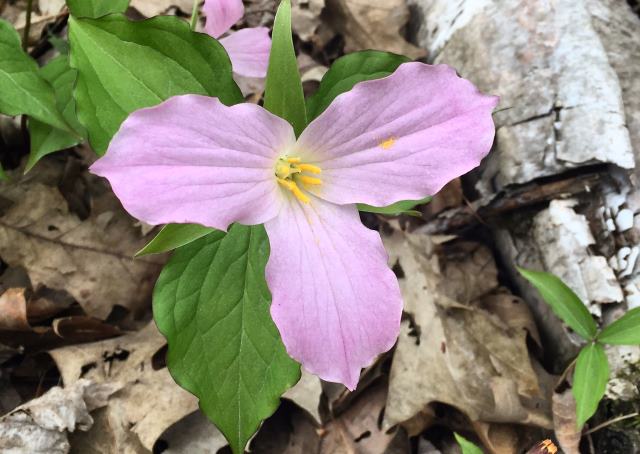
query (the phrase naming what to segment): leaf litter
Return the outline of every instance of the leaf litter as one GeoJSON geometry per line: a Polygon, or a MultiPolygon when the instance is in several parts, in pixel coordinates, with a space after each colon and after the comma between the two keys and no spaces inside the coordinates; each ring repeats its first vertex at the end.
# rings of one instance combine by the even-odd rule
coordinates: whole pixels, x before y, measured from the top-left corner
{"type": "MultiPolygon", "coordinates": [[[[0,403],[28,401],[0,418],[0,434],[11,433],[10,442],[33,452],[222,453],[227,442],[197,408],[197,400],[173,382],[164,364],[165,342],[149,319],[151,289],[164,257],[131,259],[153,233],[125,214],[105,184],[86,173],[87,156],[80,147],[76,152],[46,158],[25,178],[12,171],[13,183],[0,186],[0,383],[7,385],[0,394],[0,403]],[[38,385],[31,396],[16,392],[14,363],[27,362],[48,350],[58,374],[45,383],[60,382],[46,392],[38,385]]],[[[567,453],[576,447],[575,435],[569,430],[572,413],[553,391],[554,378],[541,367],[542,340],[527,305],[503,287],[492,252],[478,242],[403,231],[416,226],[416,220],[387,223],[371,216],[371,224],[388,232],[385,242],[402,287],[405,304],[402,332],[395,349],[364,371],[360,387],[353,393],[305,373],[300,383],[284,395],[280,409],[266,421],[249,446],[255,453],[410,453],[412,442],[422,452],[452,452],[455,448],[452,431],[458,431],[482,443],[490,453],[520,453],[550,434],[553,426],[567,453]]],[[[411,15],[405,0],[363,2],[359,0],[293,0],[294,31],[305,90],[313,90],[332,61],[346,52],[374,48],[421,58],[427,53],[405,39],[411,15]]],[[[191,0],[132,0],[129,12],[148,17],[159,14],[190,15],[191,0]]],[[[245,18],[235,27],[272,25],[277,2],[273,0],[247,0],[245,18]]],[[[462,186],[456,180],[422,211],[428,219],[463,203],[462,186]]],[[[31,42],[37,42],[42,25],[65,11],[61,0],[40,0],[31,42]]],[[[241,80],[243,92],[253,103],[262,99],[263,83],[241,80]]],[[[0,13],[14,22],[22,20],[23,11],[13,3],[0,13]]],[[[44,369],[31,371],[34,377],[44,375],[44,369]]]]}

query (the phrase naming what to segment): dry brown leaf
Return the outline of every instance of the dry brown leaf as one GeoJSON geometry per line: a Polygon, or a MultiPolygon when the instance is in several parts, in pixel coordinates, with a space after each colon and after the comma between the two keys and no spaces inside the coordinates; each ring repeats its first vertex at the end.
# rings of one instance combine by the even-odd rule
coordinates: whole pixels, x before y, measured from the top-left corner
{"type": "Polygon", "coordinates": [[[576,408],[576,403],[570,388],[561,393],[554,393],[552,398],[553,418],[555,434],[560,446],[565,454],[580,454],[579,446],[581,437],[581,430],[577,429],[576,408]]]}
{"type": "Polygon", "coordinates": [[[395,430],[388,434],[379,425],[380,419],[385,407],[385,403],[387,399],[387,385],[383,381],[379,381],[365,390],[346,411],[337,418],[328,423],[325,427],[326,432],[322,440],[320,454],[354,454],[358,453],[377,454],[383,454],[396,435],[395,430]]]}
{"type": "Polygon", "coordinates": [[[350,52],[369,49],[388,51],[404,55],[414,59],[426,56],[426,51],[407,42],[401,34],[401,29],[405,27],[409,19],[409,10],[405,0],[326,0],[327,15],[333,28],[344,36],[346,43],[345,52],[350,52]]]}
{"type": "Polygon", "coordinates": [[[105,406],[110,396],[120,388],[118,383],[97,384],[89,380],[79,380],[71,386],[65,388],[55,387],[39,398],[33,400],[17,408],[10,413],[0,418],[0,452],[6,453],[63,454],[69,452],[70,447],[67,434],[76,430],[87,431],[93,426],[94,421],[90,414],[93,410],[105,406]]]}
{"type": "Polygon", "coordinates": [[[64,383],[68,385],[82,378],[89,378],[96,382],[121,382],[124,386],[122,390],[110,400],[99,423],[97,422],[93,430],[83,435],[82,443],[86,446],[106,446],[117,452],[125,452],[141,445],[150,452],[155,442],[165,430],[181,419],[197,410],[197,399],[176,385],[165,366],[156,370],[154,364],[163,359],[165,340],[158,332],[155,325],[152,321],[148,326],[139,332],[106,341],[62,348],[50,352],[60,371],[64,383]]]}
{"type": "Polygon", "coordinates": [[[162,453],[169,454],[197,453],[200,454],[216,454],[218,450],[224,447],[228,444],[225,438],[222,434],[199,410],[182,419],[169,428],[160,438],[168,448],[162,453]]]}
{"type": "Polygon", "coordinates": [[[497,424],[492,424],[481,422],[474,422],[473,425],[476,432],[484,447],[488,449],[491,454],[516,454],[520,452],[520,442],[517,429],[513,425],[497,424]]]}
{"type": "Polygon", "coordinates": [[[303,370],[300,381],[292,388],[287,391],[282,397],[290,400],[309,413],[317,424],[320,424],[321,420],[319,410],[320,400],[323,392],[321,382],[319,378],[303,370]]]}
{"type": "MultiPolygon", "coordinates": [[[[461,304],[450,297],[455,296],[462,300],[473,299],[489,289],[488,281],[495,285],[495,265],[488,263],[484,253],[477,247],[475,253],[449,256],[449,263],[442,266],[427,235],[396,233],[384,241],[393,263],[399,263],[405,277],[400,280],[406,311],[412,315],[413,322],[404,321],[391,368],[389,394],[385,416],[385,427],[410,420],[432,402],[443,402],[458,408],[474,421],[530,424],[548,428],[552,426],[550,412],[541,389],[526,346],[526,331],[512,328],[495,316],[475,306],[461,304]],[[476,290],[468,281],[478,283],[476,290]],[[473,280],[467,277],[473,272],[473,280]]],[[[464,245],[463,250],[469,249],[469,245],[464,245]]]]}
{"type": "MultiPolygon", "coordinates": [[[[114,196],[97,179],[90,189],[95,194],[90,218],[82,220],[75,214],[70,212],[68,204],[57,187],[32,181],[28,175],[20,183],[0,186],[0,197],[8,199],[10,207],[0,214],[0,257],[12,267],[25,267],[35,289],[43,286],[50,289],[66,291],[78,301],[88,315],[103,319],[108,316],[115,304],[134,311],[147,306],[155,277],[159,271],[163,259],[149,258],[133,260],[133,256],[146,242],[134,226],[134,222],[120,207],[114,196]]],[[[38,167],[45,175],[49,170],[44,167],[38,167]]]]}
{"type": "Polygon", "coordinates": [[[25,295],[25,289],[21,288],[12,288],[5,291],[0,297],[0,330],[13,331],[31,331],[31,327],[27,319],[27,307],[25,295]]]}
{"type": "Polygon", "coordinates": [[[527,332],[540,348],[542,348],[541,339],[531,310],[524,300],[518,297],[508,293],[498,293],[485,296],[479,301],[479,305],[488,312],[497,316],[510,327],[516,329],[525,329],[527,332]]]}
{"type": "Polygon", "coordinates": [[[185,13],[190,13],[193,5],[193,0],[131,0],[130,5],[146,17],[151,17],[163,14],[169,10],[170,8],[175,6],[185,13]]]}
{"type": "Polygon", "coordinates": [[[322,25],[321,14],[325,6],[325,0],[292,0],[292,26],[293,32],[299,36],[304,41],[314,41],[319,29],[322,25]]]}
{"type": "Polygon", "coordinates": [[[65,5],[65,0],[38,0],[38,8],[41,14],[46,15],[54,15],[59,13],[65,5]]]}

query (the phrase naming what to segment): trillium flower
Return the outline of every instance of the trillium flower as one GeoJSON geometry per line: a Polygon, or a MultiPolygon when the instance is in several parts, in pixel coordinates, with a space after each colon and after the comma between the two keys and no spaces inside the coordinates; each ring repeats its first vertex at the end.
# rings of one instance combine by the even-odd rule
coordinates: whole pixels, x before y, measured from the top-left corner
{"type": "Polygon", "coordinates": [[[402,304],[398,281],[386,262],[388,258],[379,235],[361,224],[356,202],[382,207],[403,200],[419,200],[440,190],[444,184],[476,167],[491,148],[495,132],[491,114],[498,98],[481,94],[470,82],[458,77],[454,70],[444,65],[433,66],[420,63],[405,63],[387,78],[360,83],[339,97],[296,138],[288,122],[253,104],[223,105],[218,99],[194,95],[177,96],[156,107],[140,110],[129,116],[113,140],[106,155],[93,165],[91,171],[107,178],[129,214],[150,224],[197,223],[225,231],[234,222],[250,225],[264,224],[271,248],[265,276],[272,295],[271,314],[289,354],[311,372],[326,380],[343,383],[354,390],[361,370],[394,345],[399,332],[402,304]]]}
{"type": "Polygon", "coordinates": [[[244,16],[244,6],[242,0],[205,0],[203,10],[206,16],[205,29],[206,33],[217,39],[227,52],[231,60],[234,73],[245,77],[260,78],[266,77],[271,45],[271,41],[268,28],[264,27],[247,28],[234,32],[229,32],[230,28],[244,16]]]}

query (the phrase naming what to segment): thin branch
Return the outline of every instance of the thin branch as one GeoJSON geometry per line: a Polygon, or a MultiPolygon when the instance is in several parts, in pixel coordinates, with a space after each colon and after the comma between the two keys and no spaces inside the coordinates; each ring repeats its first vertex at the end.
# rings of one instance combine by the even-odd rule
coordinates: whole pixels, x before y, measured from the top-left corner
{"type": "Polygon", "coordinates": [[[628,419],[634,418],[640,416],[640,413],[637,412],[625,415],[614,418],[590,429],[583,434],[588,435],[607,427],[615,423],[628,419]]]}
{"type": "Polygon", "coordinates": [[[33,0],[27,0],[26,19],[23,38],[23,48],[26,52],[28,48],[29,37],[31,26],[31,19],[33,7],[33,0]]]}

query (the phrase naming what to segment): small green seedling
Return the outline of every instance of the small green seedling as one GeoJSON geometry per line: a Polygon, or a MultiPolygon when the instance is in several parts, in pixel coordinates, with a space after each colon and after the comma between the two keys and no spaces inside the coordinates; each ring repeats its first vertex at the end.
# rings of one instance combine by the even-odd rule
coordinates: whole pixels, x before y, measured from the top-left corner
{"type": "Polygon", "coordinates": [[[543,298],[557,316],[587,342],[578,355],[575,365],[573,386],[572,391],[576,401],[576,414],[578,427],[582,428],[586,421],[593,416],[605,392],[610,373],[608,361],[603,347],[607,344],[612,345],[640,345],[640,308],[632,309],[619,319],[602,330],[599,329],[585,305],[575,293],[555,275],[549,273],[533,271],[519,268],[520,274],[537,288],[543,298]]]}

